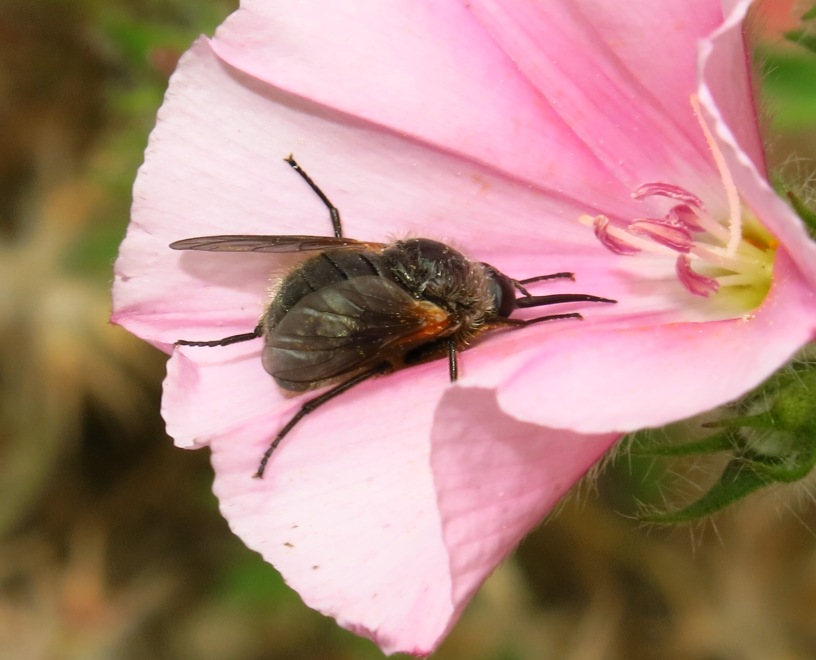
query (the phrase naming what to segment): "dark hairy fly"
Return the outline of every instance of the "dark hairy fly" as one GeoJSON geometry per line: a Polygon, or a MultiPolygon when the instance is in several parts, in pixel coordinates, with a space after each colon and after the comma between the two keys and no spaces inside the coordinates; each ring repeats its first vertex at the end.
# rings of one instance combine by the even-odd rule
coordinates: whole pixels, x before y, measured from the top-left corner
{"type": "Polygon", "coordinates": [[[302,418],[320,406],[367,379],[430,360],[447,357],[450,381],[458,379],[458,351],[465,349],[476,336],[491,329],[523,327],[545,321],[583,318],[574,312],[523,319],[510,318],[515,310],[563,303],[584,302],[615,303],[611,299],[584,294],[531,295],[524,285],[551,279],[574,279],[573,273],[563,272],[515,280],[487,263],[472,261],[446,244],[426,238],[412,238],[387,244],[361,241],[343,237],[339,211],[291,156],[285,159],[328,207],[334,231],[334,237],[302,236],[225,235],[190,238],[171,243],[171,249],[225,252],[304,253],[304,259],[286,275],[254,331],[210,341],[179,340],[176,345],[218,347],[263,337],[262,366],[283,390],[301,392],[333,384],[332,388],[306,402],[273,439],[260,460],[254,477],[261,478],[276,447],[302,418]]]}

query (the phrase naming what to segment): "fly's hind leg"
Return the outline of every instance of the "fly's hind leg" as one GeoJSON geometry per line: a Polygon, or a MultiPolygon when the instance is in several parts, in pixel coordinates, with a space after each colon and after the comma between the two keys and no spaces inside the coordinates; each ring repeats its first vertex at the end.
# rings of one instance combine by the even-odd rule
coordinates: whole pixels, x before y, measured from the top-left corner
{"type": "Polygon", "coordinates": [[[329,211],[335,237],[339,238],[343,237],[341,222],[339,210],[332,203],[327,196],[311,178],[300,166],[290,154],[285,160],[304,180],[322,201],[329,211]]]}
{"type": "Polygon", "coordinates": [[[260,461],[253,478],[262,478],[269,460],[276,448],[282,440],[302,418],[324,404],[357,385],[374,376],[388,372],[391,368],[389,364],[385,363],[361,373],[337,385],[320,395],[304,403],[298,411],[280,431],[270,444],[260,461]]]}

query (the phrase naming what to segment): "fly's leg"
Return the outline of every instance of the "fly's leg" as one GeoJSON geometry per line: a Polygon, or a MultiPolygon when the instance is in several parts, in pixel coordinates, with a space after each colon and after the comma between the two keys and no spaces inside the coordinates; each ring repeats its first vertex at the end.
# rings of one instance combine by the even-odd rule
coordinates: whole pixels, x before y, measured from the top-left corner
{"type": "Polygon", "coordinates": [[[253,478],[262,478],[269,460],[275,450],[281,441],[301,419],[319,407],[355,386],[374,376],[385,373],[390,370],[391,366],[386,363],[372,369],[363,372],[337,385],[320,395],[304,403],[298,411],[280,431],[264,453],[253,478]]]}
{"type": "Polygon", "coordinates": [[[451,382],[455,382],[458,377],[458,361],[457,357],[456,344],[454,340],[450,339],[447,342],[447,349],[449,365],[449,376],[451,382]]]}
{"type": "Polygon", "coordinates": [[[174,345],[181,346],[208,347],[214,347],[227,346],[233,344],[251,340],[261,337],[263,333],[263,327],[259,323],[252,332],[229,336],[221,339],[205,341],[181,340],[176,341],[174,345]]]}
{"type": "Polygon", "coordinates": [[[339,210],[335,207],[326,195],[300,166],[290,154],[285,160],[304,180],[322,201],[329,211],[335,237],[339,238],[343,237],[339,210]]]}
{"type": "Polygon", "coordinates": [[[512,280],[512,283],[515,288],[526,297],[532,297],[528,290],[524,286],[524,285],[542,281],[557,279],[567,279],[573,281],[575,280],[574,273],[570,272],[560,272],[556,273],[532,277],[521,280],[512,280]]]}
{"type": "Polygon", "coordinates": [[[498,318],[490,319],[487,323],[493,326],[502,326],[518,328],[523,327],[542,322],[566,319],[570,319],[583,320],[583,316],[579,313],[563,313],[544,316],[531,319],[498,318]]]}

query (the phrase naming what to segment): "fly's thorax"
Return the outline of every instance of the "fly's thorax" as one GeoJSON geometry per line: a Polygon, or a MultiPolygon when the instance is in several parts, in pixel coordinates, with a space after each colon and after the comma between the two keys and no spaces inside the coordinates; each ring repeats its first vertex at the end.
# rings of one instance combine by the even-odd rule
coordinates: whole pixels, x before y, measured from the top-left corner
{"type": "Polygon", "coordinates": [[[487,318],[496,316],[496,301],[488,272],[483,264],[470,260],[459,252],[446,244],[428,239],[418,238],[398,241],[381,253],[392,275],[399,284],[414,297],[431,302],[455,316],[459,330],[468,333],[481,326],[487,318]]]}

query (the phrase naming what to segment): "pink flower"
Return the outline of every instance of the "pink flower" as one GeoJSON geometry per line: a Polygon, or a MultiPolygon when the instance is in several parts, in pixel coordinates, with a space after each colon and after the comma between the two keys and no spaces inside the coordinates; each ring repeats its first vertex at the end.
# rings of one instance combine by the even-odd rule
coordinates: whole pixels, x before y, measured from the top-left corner
{"type": "Polygon", "coordinates": [[[201,38],[183,58],[172,80],[135,187],[133,219],[116,267],[114,321],[171,354],[162,409],[170,433],[180,447],[210,446],[221,508],[235,533],[277,567],[308,605],[336,618],[342,626],[375,640],[387,652],[429,653],[440,644],[481,582],[623,432],[674,421],[734,399],[767,377],[813,336],[816,323],[816,249],[796,217],[768,187],[741,32],[748,1],[682,0],[617,3],[594,0],[429,2],[360,0],[327,9],[324,3],[247,0],[210,41],[201,38]],[[495,335],[461,356],[462,379],[452,387],[445,362],[434,362],[366,382],[306,418],[275,451],[264,479],[250,478],[268,442],[304,401],[284,396],[260,365],[261,340],[217,348],[172,347],[176,339],[208,340],[253,330],[268,298],[267,289],[282,260],[270,255],[172,252],[167,245],[178,239],[223,233],[327,235],[330,228],[325,208],[281,159],[292,152],[342,211],[346,235],[373,242],[413,234],[444,240],[516,277],[574,270],[579,283],[541,283],[541,291],[579,291],[618,299],[617,306],[585,308],[586,321],[547,324],[495,335]]]}

